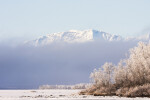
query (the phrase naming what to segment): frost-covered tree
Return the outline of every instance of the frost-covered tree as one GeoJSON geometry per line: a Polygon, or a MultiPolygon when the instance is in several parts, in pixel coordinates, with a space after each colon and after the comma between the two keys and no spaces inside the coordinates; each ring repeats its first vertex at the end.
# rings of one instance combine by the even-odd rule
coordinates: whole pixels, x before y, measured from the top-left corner
{"type": "MultiPolygon", "coordinates": [[[[102,67],[97,70],[95,68],[94,72],[91,73],[91,77],[94,83],[92,88],[90,88],[90,94],[102,95],[106,94],[105,95],[117,94],[116,95],[132,96],[134,95],[135,97],[138,93],[138,96],[150,96],[150,43],[139,42],[137,46],[131,49],[130,48],[129,56],[128,58],[120,61],[117,66],[115,66],[111,63],[105,63],[102,67]]],[[[89,92],[88,90],[87,92],[89,92]]]]}
{"type": "Polygon", "coordinates": [[[97,70],[96,69],[92,72],[94,73],[91,73],[90,78],[92,78],[93,82],[98,86],[107,87],[105,86],[110,86],[111,85],[113,81],[112,82],[112,78],[111,75],[112,77],[114,70],[113,72],[114,68],[114,67],[112,63],[105,63],[102,67],[97,70]]]}
{"type": "Polygon", "coordinates": [[[147,43],[139,42],[137,47],[135,47],[132,49],[130,49],[130,53],[129,58],[119,62],[118,66],[115,69],[115,73],[114,77],[115,83],[117,86],[129,87],[131,86],[142,85],[148,83],[150,83],[150,43],[147,43]]]}
{"type": "Polygon", "coordinates": [[[130,55],[128,59],[126,60],[125,61],[126,65],[124,66],[127,68],[128,74],[127,73],[129,81],[133,84],[130,85],[141,85],[146,83],[150,83],[150,43],[147,43],[139,42],[137,47],[134,48],[130,50],[130,55]]]}

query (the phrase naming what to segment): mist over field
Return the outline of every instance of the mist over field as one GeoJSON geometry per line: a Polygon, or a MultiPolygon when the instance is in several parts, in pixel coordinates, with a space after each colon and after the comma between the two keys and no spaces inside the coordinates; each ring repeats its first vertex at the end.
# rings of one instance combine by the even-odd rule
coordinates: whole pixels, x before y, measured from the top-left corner
{"type": "Polygon", "coordinates": [[[76,43],[71,43],[73,44],[66,43],[60,42],[62,43],[53,43],[48,45],[35,47],[36,46],[22,45],[14,47],[4,45],[0,45],[0,80],[1,78],[0,84],[0,88],[3,89],[11,89],[18,88],[16,89],[22,88],[26,89],[31,88],[38,88],[39,85],[49,84],[53,85],[60,84],[70,84],[85,83],[89,83],[89,76],[91,72],[92,72],[94,68],[98,68],[106,62],[112,62],[116,64],[121,59],[125,58],[125,54],[127,54],[129,49],[130,48],[134,47],[137,43],[132,41],[120,42],[122,41],[116,42],[118,41],[114,42],[94,41],[96,42],[76,43]]]}

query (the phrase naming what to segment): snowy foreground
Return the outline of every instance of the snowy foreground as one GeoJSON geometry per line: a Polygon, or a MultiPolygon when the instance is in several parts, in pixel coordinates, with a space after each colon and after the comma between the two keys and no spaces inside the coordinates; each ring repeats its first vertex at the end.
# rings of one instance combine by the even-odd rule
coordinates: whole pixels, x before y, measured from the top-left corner
{"type": "Polygon", "coordinates": [[[129,98],[117,97],[115,96],[111,97],[95,96],[79,95],[78,94],[80,90],[0,90],[0,100],[50,100],[48,99],[59,100],[63,99],[66,100],[150,100],[150,98],[129,98]]]}

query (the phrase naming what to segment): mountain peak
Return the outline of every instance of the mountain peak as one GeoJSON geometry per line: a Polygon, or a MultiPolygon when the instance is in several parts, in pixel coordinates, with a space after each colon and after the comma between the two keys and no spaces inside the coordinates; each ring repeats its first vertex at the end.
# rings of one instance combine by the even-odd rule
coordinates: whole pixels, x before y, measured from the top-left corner
{"type": "Polygon", "coordinates": [[[45,36],[43,36],[32,41],[30,41],[28,42],[34,45],[45,45],[55,42],[60,42],[75,43],[80,43],[93,41],[97,40],[106,41],[117,41],[122,39],[122,37],[117,35],[112,35],[108,33],[101,31],[90,29],[86,30],[82,30],[84,31],[78,30],[70,30],[65,32],[61,32],[48,34],[45,36]]]}

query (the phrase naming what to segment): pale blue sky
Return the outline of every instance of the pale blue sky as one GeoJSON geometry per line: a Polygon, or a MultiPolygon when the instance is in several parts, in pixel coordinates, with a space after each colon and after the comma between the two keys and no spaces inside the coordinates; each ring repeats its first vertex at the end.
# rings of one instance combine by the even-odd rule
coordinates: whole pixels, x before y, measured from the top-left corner
{"type": "Polygon", "coordinates": [[[49,33],[66,31],[72,29],[82,30],[87,29],[95,29],[104,31],[113,34],[118,34],[124,36],[135,36],[148,32],[150,29],[150,0],[0,0],[0,41],[5,40],[3,41],[14,39],[22,40],[23,39],[32,39],[42,35],[49,33]]]}

